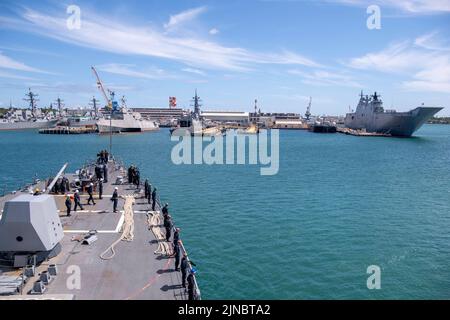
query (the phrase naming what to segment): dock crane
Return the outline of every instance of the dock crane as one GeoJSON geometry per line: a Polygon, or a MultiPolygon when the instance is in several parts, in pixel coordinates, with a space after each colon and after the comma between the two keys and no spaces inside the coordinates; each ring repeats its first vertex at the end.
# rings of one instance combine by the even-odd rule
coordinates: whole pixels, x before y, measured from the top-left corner
{"type": "Polygon", "coordinates": [[[97,85],[99,90],[100,90],[104,97],[107,103],[107,110],[111,112],[109,117],[110,123],[110,130],[109,137],[110,135],[109,148],[109,154],[112,155],[112,120],[114,109],[114,107],[113,109],[115,103],[114,98],[114,92],[109,90],[107,91],[110,93],[111,99],[109,99],[106,93],[106,91],[100,78],[96,70],[92,65],[91,68],[97,80],[97,85]]]}
{"type": "MultiPolygon", "coordinates": [[[[95,68],[95,67],[92,66],[91,68],[96,78],[97,82],[97,86],[104,98],[107,103],[107,108],[108,110],[112,110],[113,105],[113,101],[110,99],[109,99],[105,89],[101,80],[95,68]]],[[[107,90],[112,96],[114,93],[108,89],[107,90]]]]}

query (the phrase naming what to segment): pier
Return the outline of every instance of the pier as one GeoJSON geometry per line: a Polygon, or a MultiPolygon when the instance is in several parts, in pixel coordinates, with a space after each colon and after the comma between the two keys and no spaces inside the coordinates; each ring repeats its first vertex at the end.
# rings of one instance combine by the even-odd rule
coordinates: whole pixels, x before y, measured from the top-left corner
{"type": "MultiPolygon", "coordinates": [[[[65,237],[60,241],[61,252],[54,257],[35,265],[36,270],[33,275],[24,276],[26,268],[12,268],[15,261],[6,259],[0,255],[0,294],[13,299],[78,299],[82,300],[101,299],[126,300],[136,299],[149,300],[188,300],[188,293],[181,285],[181,272],[175,271],[172,241],[166,243],[159,195],[154,212],[144,195],[143,185],[136,186],[128,183],[126,168],[121,161],[110,159],[107,164],[108,170],[108,182],[103,182],[103,196],[101,200],[96,190],[94,193],[95,205],[86,205],[88,196],[83,187],[91,181],[95,184],[95,161],[90,161],[74,173],[64,173],[65,165],[59,172],[69,180],[70,190],[66,193],[72,195],[77,188],[80,193],[83,210],[72,211],[70,216],[66,216],[65,194],[48,193],[47,188],[51,189],[50,180],[37,182],[20,191],[0,196],[0,213],[2,213],[6,202],[39,189],[42,194],[34,197],[45,197],[49,194],[55,201],[65,237]],[[58,269],[57,273],[45,287],[45,293],[31,295],[36,282],[54,266],[58,269]],[[112,193],[117,186],[119,201],[117,214],[113,212],[112,193]],[[80,277],[76,281],[77,272],[80,277]]],[[[200,299],[200,291],[194,276],[196,299],[200,299]]],[[[181,243],[181,258],[187,251],[181,243]]],[[[28,255],[28,264],[33,264],[33,255],[28,255]]]]}
{"type": "Polygon", "coordinates": [[[40,129],[39,132],[41,134],[58,134],[62,135],[75,134],[86,134],[97,133],[98,131],[96,127],[88,126],[90,127],[76,127],[56,126],[58,127],[40,129]]]}

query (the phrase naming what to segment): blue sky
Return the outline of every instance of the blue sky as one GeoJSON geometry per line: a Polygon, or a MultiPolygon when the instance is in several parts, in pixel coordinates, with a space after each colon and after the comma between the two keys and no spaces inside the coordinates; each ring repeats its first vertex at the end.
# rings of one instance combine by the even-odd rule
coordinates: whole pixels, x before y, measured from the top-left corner
{"type": "Polygon", "coordinates": [[[24,106],[22,99],[28,87],[40,95],[39,106],[47,106],[59,96],[71,107],[84,106],[93,95],[102,99],[89,66],[95,65],[106,86],[127,97],[128,105],[133,107],[168,106],[168,96],[176,96],[180,106],[187,107],[196,87],[206,109],[251,111],[255,97],[263,111],[304,112],[310,95],[313,99],[313,114],[345,114],[350,106],[355,106],[360,90],[381,92],[386,108],[405,110],[424,104],[446,107],[439,115],[450,115],[450,0],[382,0],[378,1],[352,0],[298,1],[294,0],[148,1],[1,1],[0,6],[0,103],[4,106],[13,105],[24,106]],[[366,11],[370,4],[377,4],[381,11],[381,29],[368,30],[366,21],[370,15],[366,11]],[[81,28],[72,30],[67,28],[68,5],[78,5],[81,11],[81,28]]]}

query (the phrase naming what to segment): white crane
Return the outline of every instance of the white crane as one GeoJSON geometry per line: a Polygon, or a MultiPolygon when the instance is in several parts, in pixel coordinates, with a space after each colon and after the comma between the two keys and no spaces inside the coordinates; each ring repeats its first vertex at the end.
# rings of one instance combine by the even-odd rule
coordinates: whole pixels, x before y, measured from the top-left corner
{"type": "Polygon", "coordinates": [[[110,92],[111,99],[109,99],[107,95],[104,87],[95,68],[92,66],[91,68],[97,80],[97,85],[99,89],[103,95],[107,103],[107,107],[108,109],[111,113],[109,117],[110,123],[110,131],[109,136],[110,134],[109,149],[109,154],[112,155],[112,120],[114,109],[113,111],[114,92],[108,90],[109,94],[110,92]]]}
{"type": "MultiPolygon", "coordinates": [[[[100,91],[105,99],[106,100],[108,109],[111,110],[112,108],[112,103],[111,99],[109,99],[105,89],[101,80],[95,68],[92,66],[91,68],[97,80],[97,86],[100,91]]],[[[112,93],[111,91],[107,89],[107,90],[110,94],[112,93]]]]}

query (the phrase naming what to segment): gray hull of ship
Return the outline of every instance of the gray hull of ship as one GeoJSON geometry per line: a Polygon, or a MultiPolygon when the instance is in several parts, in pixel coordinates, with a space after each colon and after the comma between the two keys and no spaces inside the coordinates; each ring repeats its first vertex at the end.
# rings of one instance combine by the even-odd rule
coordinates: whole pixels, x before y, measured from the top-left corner
{"type": "Polygon", "coordinates": [[[397,136],[409,137],[438,112],[443,109],[439,107],[419,107],[407,112],[385,112],[366,114],[350,113],[346,115],[345,122],[345,126],[354,130],[364,129],[369,132],[373,132],[389,134],[397,136]]]}
{"type": "Polygon", "coordinates": [[[4,123],[0,123],[0,131],[3,130],[19,130],[36,129],[49,128],[55,126],[58,121],[59,120],[51,120],[49,121],[35,121],[37,122],[29,121],[18,122],[4,123]]]}

